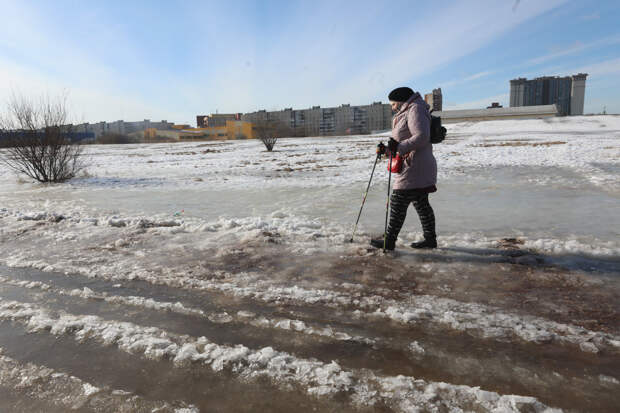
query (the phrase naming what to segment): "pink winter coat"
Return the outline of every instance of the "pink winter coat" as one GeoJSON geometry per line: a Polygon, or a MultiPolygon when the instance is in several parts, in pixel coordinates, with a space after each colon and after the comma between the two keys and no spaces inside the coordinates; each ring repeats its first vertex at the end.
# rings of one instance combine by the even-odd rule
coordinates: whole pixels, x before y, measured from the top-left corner
{"type": "Polygon", "coordinates": [[[437,166],[430,140],[430,118],[429,107],[417,91],[401,108],[394,116],[392,122],[392,137],[399,142],[398,151],[405,159],[401,173],[393,174],[394,184],[394,189],[418,189],[431,187],[437,184],[437,166]]]}

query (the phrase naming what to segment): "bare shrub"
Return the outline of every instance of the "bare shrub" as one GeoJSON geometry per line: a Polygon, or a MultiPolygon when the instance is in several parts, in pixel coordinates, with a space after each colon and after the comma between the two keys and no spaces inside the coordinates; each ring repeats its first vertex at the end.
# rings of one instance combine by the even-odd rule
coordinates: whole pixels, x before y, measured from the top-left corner
{"type": "Polygon", "coordinates": [[[262,141],[268,151],[272,151],[278,139],[287,135],[289,129],[282,122],[274,120],[261,120],[254,122],[253,129],[256,137],[262,141]]]}
{"type": "Polygon", "coordinates": [[[0,118],[0,141],[5,149],[0,152],[0,162],[17,173],[24,174],[40,182],[62,182],[75,177],[77,173],[84,169],[83,156],[83,147],[74,138],[72,125],[67,125],[66,94],[54,99],[44,96],[35,101],[22,96],[13,95],[8,101],[6,112],[0,118]]]}

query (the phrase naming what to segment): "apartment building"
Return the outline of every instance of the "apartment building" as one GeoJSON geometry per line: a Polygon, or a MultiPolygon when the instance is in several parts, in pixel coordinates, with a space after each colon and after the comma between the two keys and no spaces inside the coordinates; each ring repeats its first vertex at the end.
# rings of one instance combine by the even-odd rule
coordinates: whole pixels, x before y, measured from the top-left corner
{"type": "Polygon", "coordinates": [[[425,102],[429,105],[431,110],[436,111],[442,111],[442,93],[441,88],[436,88],[438,89],[433,89],[432,93],[426,94],[424,96],[425,102]]]}
{"type": "Polygon", "coordinates": [[[113,122],[83,123],[84,124],[73,125],[74,130],[79,133],[93,133],[95,138],[105,134],[116,134],[127,135],[132,133],[144,131],[148,129],[167,130],[172,130],[175,124],[164,120],[158,122],[154,122],[147,119],[142,121],[128,122],[121,120],[113,122]]]}
{"type": "Polygon", "coordinates": [[[320,106],[314,106],[308,109],[295,110],[291,108],[286,108],[280,111],[268,111],[262,110],[242,115],[242,119],[249,122],[278,121],[290,130],[290,136],[339,136],[344,135],[367,134],[373,131],[391,129],[392,114],[390,105],[378,101],[370,105],[353,106],[349,104],[344,104],[338,107],[321,108],[320,106]]]}
{"type": "Polygon", "coordinates": [[[525,78],[518,78],[510,81],[510,107],[531,106],[557,104],[561,115],[583,115],[585,94],[585,84],[588,74],[582,73],[570,76],[560,77],[544,76],[529,80],[525,78]]]}

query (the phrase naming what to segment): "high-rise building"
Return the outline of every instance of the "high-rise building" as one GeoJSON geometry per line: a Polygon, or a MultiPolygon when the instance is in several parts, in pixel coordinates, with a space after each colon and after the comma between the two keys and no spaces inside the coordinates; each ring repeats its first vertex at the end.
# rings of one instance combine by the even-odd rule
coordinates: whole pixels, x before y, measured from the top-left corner
{"type": "Polygon", "coordinates": [[[432,93],[427,94],[426,93],[424,98],[426,102],[430,107],[431,110],[436,111],[442,111],[442,93],[441,88],[436,88],[438,89],[433,89],[432,93]]]}
{"type": "Polygon", "coordinates": [[[353,106],[349,104],[344,104],[338,107],[324,108],[314,106],[308,109],[294,110],[290,107],[280,111],[270,111],[260,110],[256,112],[243,114],[242,119],[249,122],[276,121],[289,128],[291,136],[327,136],[371,133],[373,131],[386,130],[391,128],[392,113],[390,105],[379,102],[375,102],[370,105],[353,106]]]}
{"type": "Polygon", "coordinates": [[[537,78],[530,80],[523,78],[514,79],[510,81],[510,107],[547,105],[552,104],[557,105],[561,114],[566,115],[583,115],[585,91],[585,81],[588,74],[580,73],[576,75],[563,77],[554,77],[546,76],[537,78]]]}
{"type": "Polygon", "coordinates": [[[572,80],[570,98],[570,115],[582,115],[584,106],[585,94],[585,86],[587,74],[581,73],[572,76],[572,80]]]}

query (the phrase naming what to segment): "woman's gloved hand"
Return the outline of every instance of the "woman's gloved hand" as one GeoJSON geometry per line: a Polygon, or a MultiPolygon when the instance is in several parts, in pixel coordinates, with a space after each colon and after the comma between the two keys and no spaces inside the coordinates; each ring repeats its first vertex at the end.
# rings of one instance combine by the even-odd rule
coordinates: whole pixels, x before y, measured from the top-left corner
{"type": "Polygon", "coordinates": [[[376,154],[379,156],[385,155],[386,151],[386,146],[382,143],[384,142],[380,142],[377,146],[376,150],[376,154]]]}
{"type": "Polygon", "coordinates": [[[388,143],[388,149],[392,156],[396,156],[399,143],[395,140],[392,138],[391,137],[388,143]]]}

